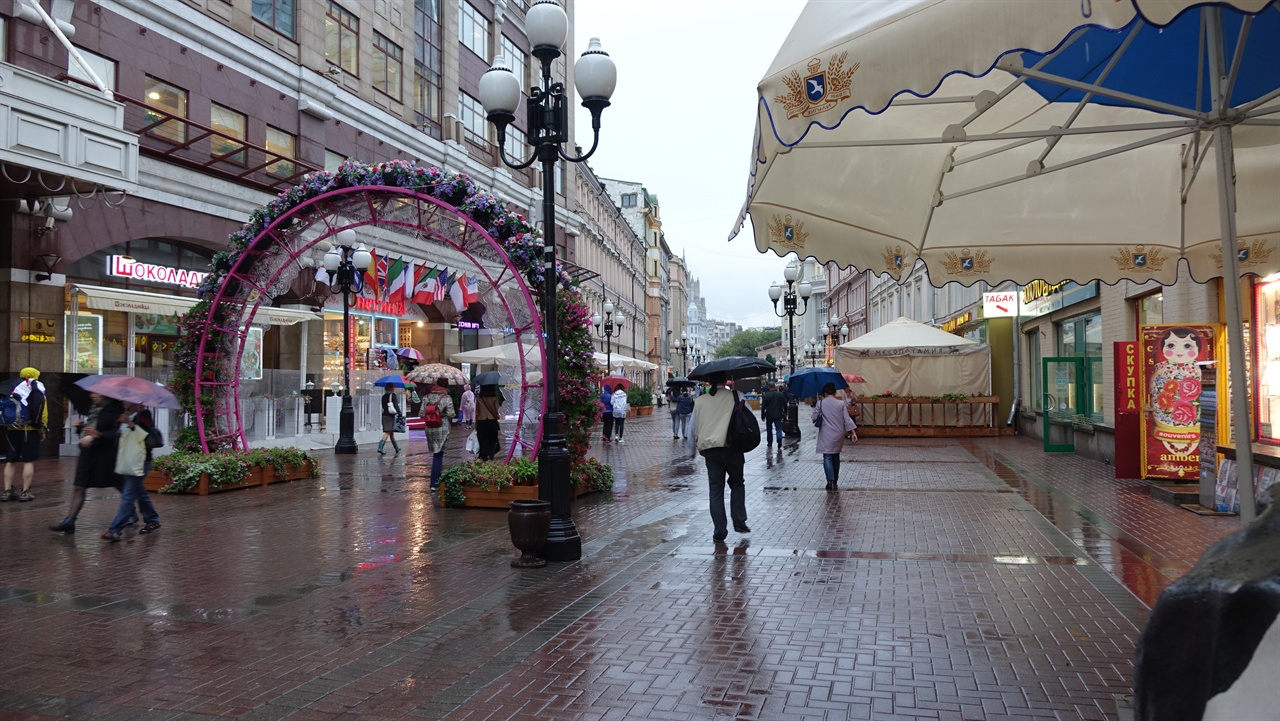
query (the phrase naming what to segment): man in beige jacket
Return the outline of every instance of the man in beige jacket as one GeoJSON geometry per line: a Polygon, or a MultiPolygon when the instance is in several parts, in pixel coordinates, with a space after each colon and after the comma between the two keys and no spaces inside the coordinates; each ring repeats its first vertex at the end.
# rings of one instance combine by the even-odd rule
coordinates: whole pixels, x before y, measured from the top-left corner
{"type": "Polygon", "coordinates": [[[709,391],[695,400],[692,421],[693,432],[689,437],[688,446],[691,457],[695,451],[703,456],[708,473],[710,510],[713,523],[713,541],[723,543],[727,536],[727,521],[724,503],[724,491],[726,479],[730,490],[730,512],[735,532],[749,533],[745,503],[744,454],[727,448],[727,441],[730,419],[737,400],[734,393],[724,388],[726,374],[718,373],[708,378],[711,384],[709,391]]]}

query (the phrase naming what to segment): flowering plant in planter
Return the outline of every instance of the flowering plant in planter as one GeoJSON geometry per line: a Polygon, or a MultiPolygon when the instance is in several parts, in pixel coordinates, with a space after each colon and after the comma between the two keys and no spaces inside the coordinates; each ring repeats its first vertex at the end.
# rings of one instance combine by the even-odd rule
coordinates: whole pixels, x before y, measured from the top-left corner
{"type": "Polygon", "coordinates": [[[177,451],[157,458],[153,464],[152,471],[166,476],[170,482],[158,491],[164,493],[180,493],[195,490],[203,473],[208,475],[210,489],[216,489],[243,483],[253,467],[273,468],[282,480],[290,469],[305,469],[309,477],[318,477],[320,468],[319,460],[310,453],[297,448],[260,448],[246,452],[236,451],[222,451],[206,454],[200,451],[177,451]]]}
{"type": "MultiPolygon", "coordinates": [[[[446,507],[461,507],[465,505],[465,493],[467,488],[478,488],[488,491],[505,489],[512,485],[513,476],[512,467],[504,463],[492,461],[477,461],[460,463],[445,469],[440,478],[440,496],[442,505],[446,507]]],[[[534,464],[534,474],[536,475],[536,464],[534,464]]]]}
{"type": "Polygon", "coordinates": [[[607,491],[613,488],[615,481],[615,475],[612,467],[590,456],[577,464],[574,468],[571,475],[571,481],[575,490],[585,487],[589,491],[607,491]]]}

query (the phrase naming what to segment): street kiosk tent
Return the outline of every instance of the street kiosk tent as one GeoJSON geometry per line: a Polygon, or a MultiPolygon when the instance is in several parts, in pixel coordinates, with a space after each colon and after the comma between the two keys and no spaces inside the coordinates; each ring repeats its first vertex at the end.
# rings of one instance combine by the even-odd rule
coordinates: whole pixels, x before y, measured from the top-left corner
{"type": "Polygon", "coordinates": [[[858,396],[880,395],[888,391],[900,396],[938,396],[949,393],[986,396],[991,394],[991,347],[903,317],[837,347],[834,364],[842,372],[861,376],[867,381],[850,386],[858,396]]]}

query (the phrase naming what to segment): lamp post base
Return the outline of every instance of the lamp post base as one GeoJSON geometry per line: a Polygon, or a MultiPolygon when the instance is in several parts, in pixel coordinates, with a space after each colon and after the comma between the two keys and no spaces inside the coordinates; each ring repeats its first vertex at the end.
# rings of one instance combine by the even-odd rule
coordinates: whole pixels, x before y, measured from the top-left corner
{"type": "Polygon", "coordinates": [[[334,450],[335,454],[358,454],[358,445],[354,437],[354,428],[355,424],[354,409],[350,399],[350,395],[344,395],[342,407],[340,411],[339,438],[334,450]]]}
{"type": "Polygon", "coordinates": [[[572,499],[570,481],[570,457],[563,431],[563,414],[550,414],[544,419],[546,430],[538,456],[539,470],[539,498],[550,502],[551,522],[546,544],[540,554],[547,560],[558,562],[579,560],[582,556],[581,539],[572,518],[572,499]]]}

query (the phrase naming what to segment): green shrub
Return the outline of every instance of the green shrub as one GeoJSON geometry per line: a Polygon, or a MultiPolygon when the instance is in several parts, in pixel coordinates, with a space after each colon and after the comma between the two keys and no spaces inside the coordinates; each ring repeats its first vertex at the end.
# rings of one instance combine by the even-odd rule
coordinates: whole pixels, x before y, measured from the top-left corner
{"type": "Polygon", "coordinates": [[[654,404],[653,396],[652,392],[649,388],[633,385],[627,389],[627,400],[629,405],[633,407],[646,406],[650,406],[654,404]]]}

